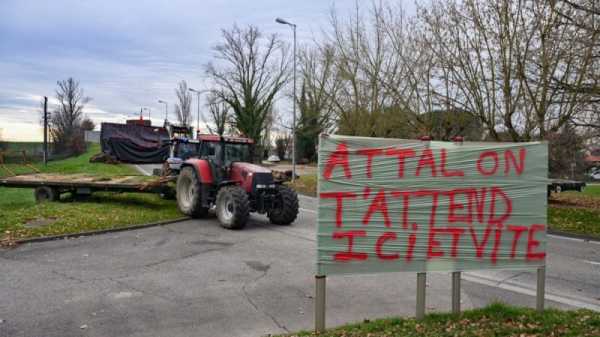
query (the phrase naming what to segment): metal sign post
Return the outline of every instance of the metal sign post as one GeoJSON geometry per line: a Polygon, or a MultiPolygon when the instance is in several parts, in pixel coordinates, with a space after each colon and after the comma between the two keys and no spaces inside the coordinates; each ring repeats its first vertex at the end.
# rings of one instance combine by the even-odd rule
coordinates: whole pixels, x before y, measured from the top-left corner
{"type": "Polygon", "coordinates": [[[326,276],[322,275],[316,275],[315,278],[316,285],[315,290],[316,290],[315,297],[315,332],[321,332],[325,330],[326,294],[326,276]]]}
{"type": "Polygon", "coordinates": [[[417,273],[417,281],[416,304],[416,319],[419,320],[423,319],[425,314],[426,290],[426,273],[417,273]]]}
{"type": "Polygon", "coordinates": [[[461,288],[460,283],[461,285],[461,272],[452,272],[452,313],[457,314],[459,314],[461,309],[460,306],[461,288]]]}
{"type": "Polygon", "coordinates": [[[546,267],[542,266],[537,269],[537,283],[536,304],[536,308],[538,312],[542,312],[544,311],[545,293],[545,275],[546,267]]]}
{"type": "Polygon", "coordinates": [[[48,122],[47,103],[48,99],[45,95],[44,98],[44,107],[43,105],[44,113],[44,132],[43,157],[44,165],[47,165],[48,157],[48,122]]]}

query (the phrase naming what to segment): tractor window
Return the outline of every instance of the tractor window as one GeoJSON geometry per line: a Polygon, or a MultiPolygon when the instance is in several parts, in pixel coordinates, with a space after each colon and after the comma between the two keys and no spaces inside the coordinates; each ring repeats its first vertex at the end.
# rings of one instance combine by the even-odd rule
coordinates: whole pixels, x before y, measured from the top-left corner
{"type": "Polygon", "coordinates": [[[249,144],[225,143],[225,162],[227,165],[233,162],[250,162],[249,144]]]}
{"type": "Polygon", "coordinates": [[[211,159],[214,159],[216,155],[216,148],[218,144],[213,142],[203,142],[202,147],[202,152],[203,156],[205,156],[211,159]]]}
{"type": "Polygon", "coordinates": [[[184,160],[188,159],[192,157],[195,157],[199,155],[198,148],[198,144],[196,143],[179,143],[177,149],[177,153],[174,155],[184,160]]]}

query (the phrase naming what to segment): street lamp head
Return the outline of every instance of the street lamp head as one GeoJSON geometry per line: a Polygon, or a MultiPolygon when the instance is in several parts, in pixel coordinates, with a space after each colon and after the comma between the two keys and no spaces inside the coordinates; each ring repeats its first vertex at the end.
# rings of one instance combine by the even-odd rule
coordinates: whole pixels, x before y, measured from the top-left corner
{"type": "Polygon", "coordinates": [[[196,92],[198,91],[192,88],[189,88],[189,91],[192,92],[196,92]]]}
{"type": "Polygon", "coordinates": [[[295,27],[295,24],[289,22],[283,19],[278,17],[278,18],[275,19],[276,22],[280,24],[290,25],[291,26],[295,27]]]}
{"type": "Polygon", "coordinates": [[[168,103],[164,101],[159,99],[158,102],[158,103],[162,103],[164,104],[168,103]]]}

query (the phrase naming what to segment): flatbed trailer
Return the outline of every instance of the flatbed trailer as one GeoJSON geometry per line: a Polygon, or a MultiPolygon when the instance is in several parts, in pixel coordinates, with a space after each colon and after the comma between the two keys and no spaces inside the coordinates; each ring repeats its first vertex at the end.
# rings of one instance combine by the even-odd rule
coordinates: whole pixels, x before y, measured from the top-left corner
{"type": "Polygon", "coordinates": [[[548,185],[548,196],[550,196],[552,192],[557,193],[568,191],[576,191],[581,192],[586,188],[586,183],[581,181],[568,180],[562,179],[552,179],[548,185]]]}
{"type": "Polygon", "coordinates": [[[165,177],[158,177],[150,178],[142,176],[125,176],[105,177],[86,174],[67,174],[33,173],[0,178],[0,187],[25,188],[33,188],[35,197],[38,202],[48,200],[52,201],[59,200],[61,194],[66,193],[71,193],[77,195],[88,195],[98,191],[122,192],[153,193],[167,194],[170,188],[167,184],[173,178],[165,177]]]}

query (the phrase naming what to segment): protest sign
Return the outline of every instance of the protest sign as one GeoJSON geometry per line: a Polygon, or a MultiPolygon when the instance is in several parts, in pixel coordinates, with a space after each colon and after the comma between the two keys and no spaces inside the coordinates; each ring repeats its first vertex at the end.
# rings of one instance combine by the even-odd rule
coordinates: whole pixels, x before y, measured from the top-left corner
{"type": "Polygon", "coordinates": [[[543,142],[515,143],[447,142],[337,136],[322,135],[319,146],[318,196],[317,275],[411,271],[416,272],[439,271],[457,271],[483,269],[528,269],[544,266],[546,253],[547,200],[547,144],[543,142]]]}

